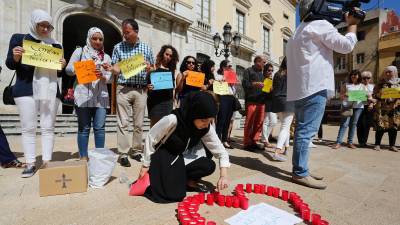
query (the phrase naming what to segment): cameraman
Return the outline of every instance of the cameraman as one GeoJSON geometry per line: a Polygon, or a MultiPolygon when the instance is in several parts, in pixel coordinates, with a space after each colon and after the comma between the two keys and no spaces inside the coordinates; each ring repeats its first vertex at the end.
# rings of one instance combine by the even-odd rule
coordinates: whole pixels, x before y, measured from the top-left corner
{"type": "Polygon", "coordinates": [[[315,135],[318,130],[323,116],[327,98],[333,96],[334,88],[333,51],[344,54],[350,53],[353,49],[357,41],[356,33],[359,20],[348,14],[344,14],[344,19],[348,26],[348,33],[345,35],[340,34],[334,26],[326,20],[323,19],[306,22],[310,12],[310,9],[314,0],[301,0],[299,4],[300,17],[302,22],[297,28],[293,37],[289,40],[286,53],[288,66],[287,77],[288,81],[287,94],[287,100],[295,103],[296,128],[292,162],[293,167],[292,171],[293,173],[292,178],[293,182],[309,187],[319,189],[325,189],[327,185],[320,181],[324,178],[310,173],[308,168],[309,148],[310,139],[315,135]]]}

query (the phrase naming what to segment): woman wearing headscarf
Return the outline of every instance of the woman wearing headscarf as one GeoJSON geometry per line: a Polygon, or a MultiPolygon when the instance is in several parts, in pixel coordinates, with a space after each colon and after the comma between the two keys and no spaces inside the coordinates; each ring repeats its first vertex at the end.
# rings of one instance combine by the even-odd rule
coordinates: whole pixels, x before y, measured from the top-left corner
{"type": "Polygon", "coordinates": [[[206,92],[195,92],[189,94],[183,101],[181,107],[172,111],[170,115],[164,117],[152,127],[147,135],[145,142],[143,166],[140,171],[139,178],[143,176],[148,172],[150,179],[150,184],[144,195],[154,202],[164,203],[181,201],[186,195],[186,190],[203,191],[208,191],[199,184],[200,179],[213,173],[215,169],[215,162],[206,156],[206,152],[200,143],[201,141],[219,161],[220,169],[220,177],[216,186],[220,190],[227,188],[228,184],[227,177],[227,169],[230,165],[228,154],[218,137],[211,123],[215,119],[217,112],[217,106],[215,100],[212,95],[206,92]]]}
{"type": "MultiPolygon", "coordinates": [[[[7,67],[11,70],[15,70],[17,75],[16,82],[12,93],[20,115],[22,139],[22,145],[27,166],[22,173],[22,177],[32,177],[36,171],[36,165],[35,167],[36,157],[35,151],[37,120],[37,115],[40,114],[40,125],[42,144],[42,159],[45,166],[52,158],[52,154],[54,145],[54,128],[56,115],[61,96],[57,82],[57,77],[61,75],[60,71],[27,65],[21,63],[22,55],[25,51],[23,47],[23,40],[27,40],[51,46],[57,48],[62,49],[61,45],[51,37],[51,32],[54,28],[52,25],[52,19],[48,13],[42,10],[37,9],[32,12],[30,21],[28,34],[13,34],[10,41],[6,62],[7,67]]],[[[59,63],[63,69],[66,63],[65,59],[61,58],[59,63]]]]}
{"type": "Polygon", "coordinates": [[[378,83],[375,87],[373,96],[377,101],[375,105],[375,111],[374,116],[376,129],[375,138],[375,150],[379,151],[382,138],[384,133],[388,131],[389,139],[389,150],[397,152],[398,151],[395,145],[397,134],[397,132],[400,127],[400,98],[382,98],[382,90],[385,88],[400,88],[400,80],[398,77],[398,72],[396,66],[387,66],[384,70],[378,83]]]}
{"type": "Polygon", "coordinates": [[[75,76],[74,63],[81,61],[93,60],[96,66],[96,75],[98,79],[89,83],[76,85],[74,91],[75,105],[75,109],[78,119],[78,134],[77,139],[80,157],[81,159],[86,160],[88,159],[88,143],[91,126],[93,122],[94,139],[96,148],[104,148],[105,142],[105,127],[106,111],[109,106],[109,95],[107,87],[107,83],[111,81],[111,72],[104,70],[109,67],[111,62],[110,56],[104,52],[104,36],[102,30],[96,27],[93,27],[88,30],[86,45],[82,48],[78,48],[74,51],[66,68],[66,73],[71,76],[75,76]]]}

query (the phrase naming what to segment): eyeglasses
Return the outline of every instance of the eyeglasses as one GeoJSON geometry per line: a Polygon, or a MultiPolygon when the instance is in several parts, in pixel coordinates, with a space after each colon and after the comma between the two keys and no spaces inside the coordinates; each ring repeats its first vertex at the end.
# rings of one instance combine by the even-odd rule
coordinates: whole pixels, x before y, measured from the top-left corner
{"type": "Polygon", "coordinates": [[[51,24],[43,23],[38,23],[37,26],[43,29],[47,29],[49,32],[53,30],[54,28],[51,24]]]}
{"type": "Polygon", "coordinates": [[[193,61],[188,61],[185,63],[189,65],[190,64],[194,65],[196,63],[193,61]]]}
{"type": "Polygon", "coordinates": [[[364,77],[361,79],[368,80],[366,79],[371,79],[371,77],[364,77]]]}
{"type": "Polygon", "coordinates": [[[272,69],[270,69],[266,71],[270,72],[274,72],[273,71],[272,69]]]}

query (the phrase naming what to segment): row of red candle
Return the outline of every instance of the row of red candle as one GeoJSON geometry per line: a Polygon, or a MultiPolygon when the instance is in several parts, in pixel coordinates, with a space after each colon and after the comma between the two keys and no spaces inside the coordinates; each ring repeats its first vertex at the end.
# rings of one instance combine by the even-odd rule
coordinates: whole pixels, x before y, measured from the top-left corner
{"type": "Polygon", "coordinates": [[[215,225],[217,224],[213,221],[208,221],[206,224],[206,220],[203,216],[202,218],[198,212],[199,206],[199,205],[205,203],[205,193],[200,193],[193,196],[189,196],[185,198],[182,202],[178,203],[178,218],[181,224],[184,225],[215,225]]]}
{"type": "Polygon", "coordinates": [[[303,201],[300,196],[299,196],[294,192],[290,192],[289,199],[289,201],[292,205],[296,212],[298,212],[302,219],[307,222],[311,222],[312,225],[329,225],[329,222],[325,220],[322,220],[320,215],[315,213],[311,214],[311,211],[308,204],[303,201]]]}
{"type": "Polygon", "coordinates": [[[215,194],[207,194],[206,204],[211,206],[215,203],[219,205],[220,206],[224,206],[229,208],[231,207],[235,208],[239,208],[239,207],[244,210],[248,209],[249,203],[249,199],[244,196],[245,195],[228,196],[222,195],[217,192],[213,193],[215,194]]]}

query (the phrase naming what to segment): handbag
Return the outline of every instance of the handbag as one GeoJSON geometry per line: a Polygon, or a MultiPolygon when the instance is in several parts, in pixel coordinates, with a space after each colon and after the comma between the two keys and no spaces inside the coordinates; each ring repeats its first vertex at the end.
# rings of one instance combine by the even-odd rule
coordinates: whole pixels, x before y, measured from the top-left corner
{"type": "Polygon", "coordinates": [[[144,195],[144,194],[146,190],[150,185],[150,178],[148,173],[144,173],[146,174],[142,176],[142,177],[138,179],[133,183],[132,183],[130,187],[129,194],[131,196],[140,196],[144,195]]]}
{"type": "Polygon", "coordinates": [[[340,112],[341,116],[346,117],[351,117],[353,114],[353,110],[352,105],[350,106],[343,106],[343,103],[341,106],[340,112]]]}
{"type": "Polygon", "coordinates": [[[238,111],[242,109],[241,103],[240,102],[238,98],[236,97],[234,97],[234,100],[233,111],[238,111]]]}
{"type": "Polygon", "coordinates": [[[13,87],[12,83],[16,74],[14,71],[14,74],[8,86],[5,87],[3,93],[3,101],[4,105],[15,105],[14,97],[13,97],[12,93],[13,87]]]}

